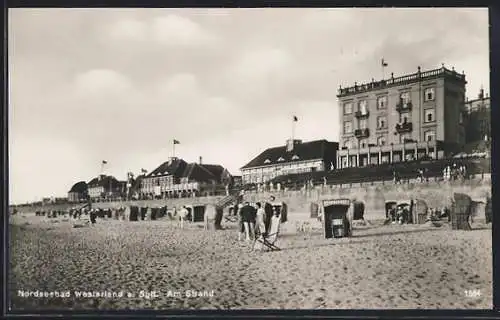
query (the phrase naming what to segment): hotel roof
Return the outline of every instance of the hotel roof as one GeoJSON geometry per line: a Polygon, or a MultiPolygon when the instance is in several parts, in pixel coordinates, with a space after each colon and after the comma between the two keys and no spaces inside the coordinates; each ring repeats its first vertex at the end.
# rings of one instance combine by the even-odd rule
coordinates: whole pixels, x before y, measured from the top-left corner
{"type": "Polygon", "coordinates": [[[211,164],[188,163],[182,159],[176,158],[165,162],[144,177],[149,178],[172,175],[178,178],[186,178],[201,182],[216,181],[220,181],[225,170],[224,166],[211,164]]]}
{"type": "Polygon", "coordinates": [[[287,151],[286,146],[282,146],[269,148],[264,151],[240,169],[243,169],[273,165],[279,163],[287,163],[296,161],[300,161],[320,159],[324,158],[328,148],[338,148],[338,143],[334,142],[330,142],[325,139],[295,144],[292,151],[287,151]]]}

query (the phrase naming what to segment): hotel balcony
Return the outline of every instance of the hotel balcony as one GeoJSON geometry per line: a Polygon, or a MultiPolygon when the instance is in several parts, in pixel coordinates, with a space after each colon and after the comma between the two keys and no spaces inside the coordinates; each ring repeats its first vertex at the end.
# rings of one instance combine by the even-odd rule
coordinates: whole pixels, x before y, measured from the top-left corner
{"type": "Polygon", "coordinates": [[[408,112],[412,110],[412,104],[411,102],[405,103],[401,102],[396,105],[396,110],[399,112],[408,112]]]}
{"type": "Polygon", "coordinates": [[[354,133],[355,137],[359,139],[361,138],[365,138],[369,137],[369,129],[365,128],[366,129],[356,129],[354,133]]]}
{"type": "Polygon", "coordinates": [[[411,122],[406,122],[408,123],[401,123],[397,124],[395,128],[398,133],[402,133],[411,132],[413,130],[413,126],[411,122]]]}
{"type": "Polygon", "coordinates": [[[368,118],[369,116],[369,111],[356,111],[355,113],[355,117],[358,118],[368,118]]]}

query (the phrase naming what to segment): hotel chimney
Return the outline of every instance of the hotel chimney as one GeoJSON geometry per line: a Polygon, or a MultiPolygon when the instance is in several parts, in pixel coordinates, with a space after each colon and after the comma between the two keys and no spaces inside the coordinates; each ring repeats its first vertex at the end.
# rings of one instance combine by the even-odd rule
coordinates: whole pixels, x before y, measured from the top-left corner
{"type": "Polygon", "coordinates": [[[202,156],[200,156],[199,159],[199,165],[202,165],[202,156]]]}
{"type": "Polygon", "coordinates": [[[286,142],[286,151],[288,152],[292,152],[294,149],[295,145],[303,143],[302,142],[302,140],[296,139],[288,139],[286,142]]]}

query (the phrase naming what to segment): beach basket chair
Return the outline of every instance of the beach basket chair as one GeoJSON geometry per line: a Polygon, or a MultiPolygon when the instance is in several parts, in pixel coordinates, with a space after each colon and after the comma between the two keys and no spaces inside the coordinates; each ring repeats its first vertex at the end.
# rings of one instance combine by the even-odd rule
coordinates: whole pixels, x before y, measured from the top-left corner
{"type": "Polygon", "coordinates": [[[459,193],[454,193],[454,200],[452,206],[451,214],[451,218],[452,230],[472,230],[470,223],[471,209],[471,205],[472,201],[469,195],[459,193]]]}
{"type": "Polygon", "coordinates": [[[255,240],[253,242],[252,246],[252,250],[266,249],[269,251],[277,251],[282,250],[275,244],[278,239],[280,230],[280,226],[282,222],[282,205],[273,205],[273,210],[274,209],[275,213],[271,220],[268,233],[265,233],[255,236],[255,240]]]}
{"type": "Polygon", "coordinates": [[[352,226],[354,206],[351,200],[346,198],[339,198],[335,199],[322,200],[323,224],[323,235],[326,239],[330,238],[351,237],[352,235],[352,226]]]}
{"type": "Polygon", "coordinates": [[[486,202],[485,209],[485,213],[486,223],[491,223],[492,221],[492,202],[490,197],[488,197],[486,202]]]}

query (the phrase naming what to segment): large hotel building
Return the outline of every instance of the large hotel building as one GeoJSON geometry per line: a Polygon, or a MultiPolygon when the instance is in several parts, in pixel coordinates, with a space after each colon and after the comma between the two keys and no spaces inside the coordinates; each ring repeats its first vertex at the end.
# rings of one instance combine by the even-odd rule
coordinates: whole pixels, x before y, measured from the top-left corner
{"type": "Polygon", "coordinates": [[[465,76],[443,66],[442,68],[423,72],[419,67],[416,73],[395,78],[392,74],[389,79],[376,82],[372,80],[371,82],[346,88],[339,88],[338,99],[341,121],[339,150],[337,154],[337,163],[339,168],[354,167],[427,158],[442,158],[460,150],[465,142],[464,116],[465,88],[466,83],[465,76]]]}

